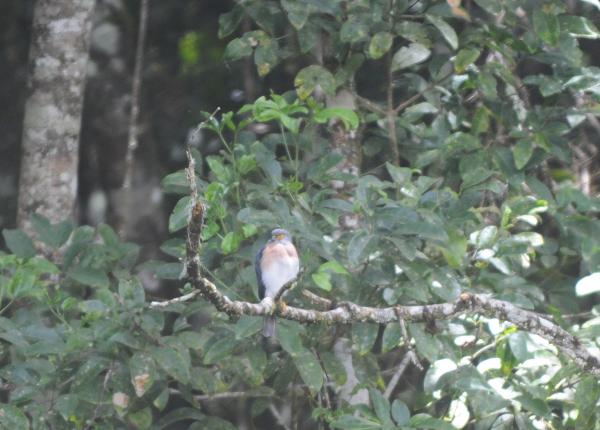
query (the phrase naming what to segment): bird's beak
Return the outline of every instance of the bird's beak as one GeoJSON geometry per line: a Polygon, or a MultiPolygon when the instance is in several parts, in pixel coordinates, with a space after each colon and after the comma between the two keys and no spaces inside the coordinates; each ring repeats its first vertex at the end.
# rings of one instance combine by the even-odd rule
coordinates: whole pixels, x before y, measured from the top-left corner
{"type": "Polygon", "coordinates": [[[278,240],[282,240],[286,237],[285,236],[284,234],[277,234],[276,236],[275,234],[275,239],[278,240]]]}

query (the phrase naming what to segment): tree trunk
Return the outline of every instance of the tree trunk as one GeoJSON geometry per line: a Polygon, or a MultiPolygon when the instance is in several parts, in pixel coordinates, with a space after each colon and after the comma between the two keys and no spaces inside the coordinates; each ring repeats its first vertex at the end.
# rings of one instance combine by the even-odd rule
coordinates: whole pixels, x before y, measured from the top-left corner
{"type": "MultiPolygon", "coordinates": [[[[342,159],[337,166],[340,171],[358,177],[361,169],[361,130],[349,131],[339,120],[331,124],[333,130],[331,138],[332,142],[332,150],[342,155],[342,159]]],[[[351,342],[346,337],[339,337],[334,343],[334,353],[343,365],[347,375],[347,379],[339,393],[339,399],[353,405],[360,404],[369,404],[369,392],[364,388],[354,391],[359,382],[353,362],[351,342]]],[[[332,98],[327,99],[327,108],[335,108],[340,107],[355,110],[356,108],[354,97],[348,90],[342,89],[332,98]]],[[[333,236],[337,238],[341,236],[345,230],[354,230],[360,227],[360,220],[358,214],[352,213],[344,213],[339,219],[339,229],[333,232],[333,236]]],[[[337,198],[345,200],[352,201],[355,190],[355,184],[335,180],[330,185],[337,193],[337,198]]]]}
{"type": "Polygon", "coordinates": [[[25,107],[17,216],[18,225],[31,233],[30,215],[36,212],[55,222],[73,217],[76,198],[79,136],[88,53],[91,17],[95,0],[38,0],[34,11],[29,61],[28,96],[25,107]]]}

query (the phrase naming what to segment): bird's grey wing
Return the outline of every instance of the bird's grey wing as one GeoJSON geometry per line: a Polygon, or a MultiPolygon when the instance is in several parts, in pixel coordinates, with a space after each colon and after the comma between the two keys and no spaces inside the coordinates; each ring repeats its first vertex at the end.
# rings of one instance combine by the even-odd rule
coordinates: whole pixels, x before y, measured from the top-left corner
{"type": "Polygon", "coordinates": [[[258,286],[258,295],[260,300],[264,299],[265,295],[265,286],[262,279],[262,274],[260,264],[265,248],[264,245],[257,254],[255,260],[255,270],[257,278],[258,286]]]}

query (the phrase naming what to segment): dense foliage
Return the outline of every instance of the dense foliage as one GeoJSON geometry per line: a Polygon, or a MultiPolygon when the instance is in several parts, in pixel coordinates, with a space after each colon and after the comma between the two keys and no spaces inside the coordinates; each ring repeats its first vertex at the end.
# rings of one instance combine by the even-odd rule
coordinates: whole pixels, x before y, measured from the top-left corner
{"type": "MultiPolygon", "coordinates": [[[[207,113],[197,132],[219,140],[223,150],[210,157],[195,148],[198,184],[207,207],[201,258],[207,274],[229,298],[257,302],[253,257],[276,225],[289,229],[300,252],[303,274],[298,287],[285,298],[299,306],[314,307],[299,292],[306,288],[323,297],[374,306],[438,303],[456,299],[461,291],[485,292],[521,307],[553,316],[555,322],[576,333],[584,346],[598,350],[600,319],[591,299],[598,287],[574,289],[579,277],[600,271],[600,201],[582,187],[581,158],[598,131],[596,119],[600,70],[588,64],[580,39],[600,39],[590,15],[599,16],[600,3],[590,0],[580,2],[509,0],[440,1],[368,0],[243,0],[220,19],[220,37],[230,37],[246,19],[254,28],[229,41],[226,62],[252,56],[260,77],[285,67],[296,75],[287,93],[266,95],[236,112],[207,113]],[[341,168],[352,144],[360,151],[355,171],[341,168]],[[336,105],[335,94],[345,88],[355,107],[336,105]],[[350,213],[357,222],[350,227],[339,221],[350,213]],[[334,148],[332,135],[346,140],[334,148]]],[[[38,237],[46,246],[46,257],[37,254],[33,242],[19,230],[3,231],[10,253],[0,255],[1,312],[0,325],[3,404],[0,424],[13,428],[79,428],[165,428],[180,421],[201,429],[234,428],[242,422],[265,428],[276,424],[309,428],[321,425],[344,429],[453,428],[488,429],[600,428],[598,381],[573,365],[547,340],[516,330],[510,323],[474,316],[408,326],[409,339],[404,337],[400,325],[305,326],[291,321],[278,321],[278,347],[268,348],[260,342],[261,318],[245,316],[233,321],[202,300],[153,309],[137,276],[142,270],[173,284],[173,296],[185,293],[183,233],[189,217],[189,188],[184,171],[165,177],[164,191],[182,196],[168,221],[173,237],[161,247],[173,260],[137,262],[137,245],[122,242],[109,226],[75,228],[68,222],[53,226],[41,217],[33,218],[38,237]],[[348,339],[358,389],[368,389],[370,405],[353,405],[339,390],[349,381],[343,355],[333,352],[338,339],[348,339]],[[413,346],[425,369],[410,366],[389,398],[383,394],[402,357],[413,346]],[[241,393],[237,398],[210,399],[214,393],[241,393]]]]}

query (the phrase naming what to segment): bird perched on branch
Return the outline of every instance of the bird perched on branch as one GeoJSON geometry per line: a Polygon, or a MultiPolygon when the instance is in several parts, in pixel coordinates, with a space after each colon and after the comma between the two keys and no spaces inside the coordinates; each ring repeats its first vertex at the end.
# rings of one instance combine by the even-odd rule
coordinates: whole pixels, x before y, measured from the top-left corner
{"type": "MultiPolygon", "coordinates": [[[[256,256],[255,267],[258,284],[258,293],[261,300],[267,297],[276,297],[281,288],[292,280],[296,278],[299,270],[299,259],[297,251],[292,241],[292,237],[288,231],[283,229],[274,229],[271,234],[271,239],[264,245],[256,256]]],[[[267,316],[264,321],[263,336],[268,338],[274,336],[275,332],[275,320],[273,316],[267,316]]]]}

